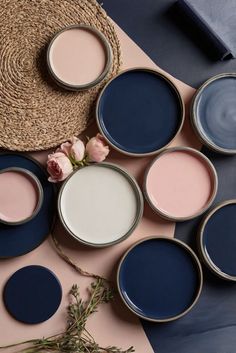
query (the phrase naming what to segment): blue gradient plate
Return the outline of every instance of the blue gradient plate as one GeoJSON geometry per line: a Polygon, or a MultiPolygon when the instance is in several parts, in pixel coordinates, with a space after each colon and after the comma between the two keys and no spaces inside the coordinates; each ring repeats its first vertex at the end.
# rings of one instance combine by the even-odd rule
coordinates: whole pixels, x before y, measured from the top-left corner
{"type": "Polygon", "coordinates": [[[38,215],[30,221],[24,224],[15,226],[4,225],[0,223],[0,258],[12,257],[22,255],[29,252],[41,244],[50,233],[54,218],[55,212],[55,193],[54,186],[48,182],[46,173],[41,165],[33,159],[24,155],[12,153],[0,153],[0,170],[11,167],[17,167],[24,168],[35,174],[41,183],[44,194],[43,203],[38,215]]]}
{"type": "Polygon", "coordinates": [[[217,152],[225,154],[236,154],[236,102],[235,98],[236,94],[236,73],[228,73],[226,74],[221,74],[211,78],[202,85],[197,91],[193,101],[191,116],[193,126],[197,134],[204,144],[217,152]]]}
{"type": "Polygon", "coordinates": [[[7,282],[4,288],[3,296],[5,305],[8,311],[16,320],[30,324],[37,324],[48,320],[57,310],[60,304],[62,296],[62,288],[60,283],[56,276],[48,269],[44,267],[36,265],[32,265],[20,269],[13,274],[7,282]]]}
{"type": "Polygon", "coordinates": [[[105,86],[100,95],[97,102],[96,115],[98,125],[101,132],[110,144],[121,152],[136,156],[153,154],[167,146],[174,138],[181,128],[184,120],[184,105],[179,92],[172,82],[165,76],[151,69],[139,68],[126,71],[120,74],[113,79],[105,86]]]}
{"type": "Polygon", "coordinates": [[[121,260],[118,270],[117,280],[119,292],[124,302],[132,312],[144,319],[157,322],[165,322],[177,319],[184,315],[196,304],[201,292],[203,279],[200,262],[192,250],[182,242],[176,239],[171,239],[164,237],[153,237],[142,240],[129,249],[121,260]]]}

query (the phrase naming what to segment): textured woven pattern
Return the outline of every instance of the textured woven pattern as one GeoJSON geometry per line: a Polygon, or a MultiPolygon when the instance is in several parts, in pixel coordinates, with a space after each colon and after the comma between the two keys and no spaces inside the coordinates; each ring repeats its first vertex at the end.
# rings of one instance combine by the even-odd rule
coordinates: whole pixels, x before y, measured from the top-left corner
{"type": "Polygon", "coordinates": [[[114,29],[105,12],[95,0],[1,0],[0,13],[0,147],[20,151],[29,151],[47,149],[55,146],[69,138],[73,135],[77,135],[84,131],[93,117],[93,105],[98,93],[107,79],[118,73],[121,63],[119,42],[114,29]],[[83,23],[94,26],[104,34],[110,43],[113,51],[113,65],[107,78],[99,85],[87,91],[79,92],[68,92],[58,87],[49,76],[46,64],[46,48],[53,35],[59,30],[65,26],[79,23],[83,23]]]}

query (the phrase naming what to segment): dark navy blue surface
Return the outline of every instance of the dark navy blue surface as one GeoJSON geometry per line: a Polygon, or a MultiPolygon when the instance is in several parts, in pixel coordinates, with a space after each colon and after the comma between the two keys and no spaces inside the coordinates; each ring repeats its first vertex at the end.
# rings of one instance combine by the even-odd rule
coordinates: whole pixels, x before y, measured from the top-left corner
{"type": "Polygon", "coordinates": [[[40,181],[42,185],[44,196],[42,207],[36,217],[27,223],[16,226],[5,225],[0,223],[0,258],[11,257],[25,254],[40,245],[50,232],[55,214],[55,194],[53,185],[48,182],[46,173],[42,167],[35,161],[19,154],[4,153],[0,155],[0,169],[11,167],[19,167],[27,169],[36,175],[40,181]]]}
{"type": "Polygon", "coordinates": [[[236,276],[236,204],[229,204],[222,207],[215,212],[210,218],[205,226],[202,239],[205,252],[212,262],[218,268],[223,272],[229,275],[236,276]]]}
{"type": "Polygon", "coordinates": [[[126,256],[121,266],[119,274],[119,284],[123,297],[128,305],[137,313],[147,318],[159,320],[167,319],[178,315],[188,309],[195,299],[198,291],[200,282],[198,269],[195,261],[188,251],[180,245],[167,239],[149,239],[135,246],[126,256]]]}
{"type": "Polygon", "coordinates": [[[57,310],[60,304],[62,296],[62,290],[61,285],[54,273],[44,267],[34,265],[22,268],[14,273],[7,282],[4,288],[3,296],[5,305],[10,314],[19,321],[30,324],[35,324],[43,322],[49,319],[57,310]]]}
{"type": "Polygon", "coordinates": [[[170,83],[160,76],[150,72],[141,70],[133,70],[124,73],[112,81],[107,87],[101,97],[98,108],[98,116],[102,130],[108,139],[117,147],[125,151],[138,154],[152,152],[161,148],[170,142],[174,137],[180,126],[182,119],[182,109],[179,97],[177,93],[170,83]]]}
{"type": "MultiPolygon", "coordinates": [[[[190,85],[197,87],[207,79],[212,76],[220,73],[229,72],[236,72],[236,60],[217,61],[210,55],[212,51],[204,44],[200,37],[196,38],[193,32],[193,26],[186,27],[183,23],[183,18],[177,15],[173,7],[177,0],[99,0],[108,13],[118,24],[153,60],[158,65],[169,73],[190,85]]],[[[236,15],[236,0],[190,0],[188,1],[198,7],[201,1],[201,8],[205,10],[213,27],[220,25],[223,18],[223,25],[219,29],[229,39],[236,44],[235,37],[236,15]],[[220,15],[214,23],[214,13],[220,14],[220,15]],[[227,31],[229,25],[230,31],[227,31]]]]}
{"type": "Polygon", "coordinates": [[[229,150],[236,150],[236,103],[235,99],[236,95],[236,75],[232,77],[232,76],[221,77],[209,83],[197,96],[195,100],[196,108],[195,112],[196,120],[200,130],[205,137],[216,146],[229,150]]]}

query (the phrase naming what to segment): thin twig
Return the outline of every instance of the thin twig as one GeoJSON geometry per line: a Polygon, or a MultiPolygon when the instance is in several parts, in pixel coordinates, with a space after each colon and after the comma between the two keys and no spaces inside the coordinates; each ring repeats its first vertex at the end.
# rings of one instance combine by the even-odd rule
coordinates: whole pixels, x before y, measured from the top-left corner
{"type": "Polygon", "coordinates": [[[102,281],[110,282],[109,280],[99,275],[89,272],[88,272],[80,267],[62,250],[61,246],[52,231],[51,236],[52,240],[56,250],[59,256],[76,270],[80,275],[92,278],[99,279],[104,280],[102,281]]]}

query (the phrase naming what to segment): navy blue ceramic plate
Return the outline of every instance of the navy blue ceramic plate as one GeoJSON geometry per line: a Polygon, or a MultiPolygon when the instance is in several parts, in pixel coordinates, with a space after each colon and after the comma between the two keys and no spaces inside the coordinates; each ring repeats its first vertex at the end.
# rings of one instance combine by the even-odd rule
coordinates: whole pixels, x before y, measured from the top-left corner
{"type": "Polygon", "coordinates": [[[218,205],[206,216],[201,226],[199,235],[200,247],[200,251],[205,264],[216,274],[222,278],[227,280],[236,281],[236,200],[229,200],[218,205]]]}
{"type": "Polygon", "coordinates": [[[205,144],[209,147],[218,152],[228,154],[236,154],[236,102],[235,98],[236,94],[236,74],[222,74],[214,77],[205,82],[196,93],[192,106],[192,122],[195,130],[202,141],[205,144]]]}
{"type": "Polygon", "coordinates": [[[29,266],[22,268],[14,273],[7,282],[4,288],[3,296],[5,305],[8,311],[13,317],[19,321],[30,324],[35,324],[43,322],[49,319],[57,310],[60,304],[62,296],[62,290],[61,285],[55,274],[43,266],[29,266]]]}
{"type": "Polygon", "coordinates": [[[97,102],[96,115],[98,125],[101,132],[110,144],[121,152],[131,155],[136,156],[152,154],[158,152],[169,144],[180,130],[182,126],[184,118],[184,105],[181,96],[177,89],[171,81],[163,75],[151,69],[139,68],[123,72],[114,78],[105,86],[100,95],[97,102]]]}
{"type": "Polygon", "coordinates": [[[48,182],[46,173],[40,164],[32,158],[23,155],[12,153],[0,153],[0,170],[11,167],[17,167],[24,168],[34,173],[39,180],[42,186],[44,195],[42,207],[36,217],[24,224],[15,226],[11,225],[5,225],[0,223],[0,258],[12,257],[22,255],[29,252],[41,244],[50,232],[53,223],[55,211],[55,195],[54,186],[48,182]]]}
{"type": "Polygon", "coordinates": [[[176,239],[171,239],[164,237],[152,237],[140,241],[128,250],[122,259],[119,265],[117,279],[119,292],[124,302],[132,312],[144,319],[157,322],[163,322],[175,320],[186,314],[196,303],[200,295],[202,287],[202,272],[200,262],[192,250],[182,242],[176,239]]]}

